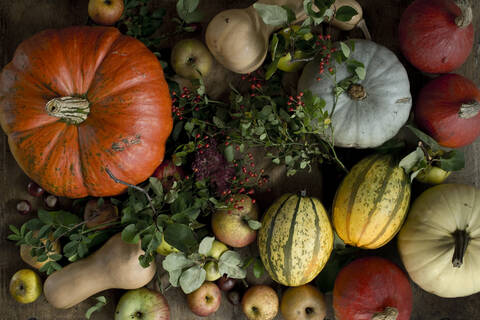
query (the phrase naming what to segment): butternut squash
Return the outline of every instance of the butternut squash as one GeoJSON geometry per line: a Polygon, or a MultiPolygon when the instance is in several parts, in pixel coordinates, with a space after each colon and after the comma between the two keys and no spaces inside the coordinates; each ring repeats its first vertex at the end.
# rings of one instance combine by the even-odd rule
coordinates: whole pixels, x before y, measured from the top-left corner
{"type": "MultiPolygon", "coordinates": [[[[243,9],[232,9],[223,11],[216,15],[210,22],[206,31],[206,43],[210,51],[217,61],[227,69],[240,74],[248,73],[256,70],[262,65],[267,55],[270,35],[276,30],[283,26],[278,26],[266,25],[253,6],[243,9]]],[[[343,30],[350,30],[357,26],[361,28],[364,33],[366,38],[370,39],[368,31],[362,18],[364,14],[361,7],[356,0],[338,0],[332,5],[332,9],[336,10],[343,6],[351,6],[359,13],[349,21],[343,22],[334,18],[331,24],[343,30]]],[[[297,22],[303,21],[306,17],[302,0],[259,0],[257,3],[285,6],[290,7],[296,14],[297,22]]]]}
{"type": "Polygon", "coordinates": [[[93,295],[101,291],[113,288],[126,289],[136,289],[145,286],[154,277],[156,270],[156,266],[154,262],[147,268],[142,268],[137,258],[144,252],[141,248],[139,244],[129,244],[124,242],[121,238],[120,232],[111,238],[99,249],[88,257],[68,265],[62,269],[51,274],[46,280],[44,284],[44,293],[47,301],[56,308],[65,309],[72,307],[93,295]]]}

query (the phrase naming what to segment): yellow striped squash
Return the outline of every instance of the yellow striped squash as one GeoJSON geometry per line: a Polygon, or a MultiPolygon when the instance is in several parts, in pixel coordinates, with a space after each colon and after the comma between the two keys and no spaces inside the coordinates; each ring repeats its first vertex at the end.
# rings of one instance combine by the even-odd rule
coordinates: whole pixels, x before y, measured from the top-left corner
{"type": "Polygon", "coordinates": [[[268,209],[262,220],[262,226],[258,234],[258,241],[260,256],[265,267],[273,280],[287,286],[299,286],[307,283],[314,279],[323,268],[329,257],[333,247],[333,231],[328,216],[321,202],[314,198],[289,194],[285,194],[274,202],[272,206],[268,209]]]}
{"type": "Polygon", "coordinates": [[[409,180],[403,169],[399,167],[393,156],[376,154],[365,158],[355,165],[342,182],[336,194],[333,205],[333,225],[338,235],[344,242],[353,246],[369,249],[374,249],[382,246],[389,242],[399,230],[407,214],[411,193],[409,180]]]}

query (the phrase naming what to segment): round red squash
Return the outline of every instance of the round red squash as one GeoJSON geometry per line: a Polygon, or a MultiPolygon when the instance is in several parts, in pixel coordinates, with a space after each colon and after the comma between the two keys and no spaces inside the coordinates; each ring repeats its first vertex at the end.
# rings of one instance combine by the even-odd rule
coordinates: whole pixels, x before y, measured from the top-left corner
{"type": "Polygon", "coordinates": [[[420,127],[437,141],[440,145],[451,148],[458,148],[472,143],[480,134],[480,91],[472,81],[462,76],[455,74],[445,74],[431,81],[420,91],[415,108],[414,107],[415,120],[420,127]]]}
{"type": "Polygon", "coordinates": [[[43,31],[19,44],[12,61],[3,69],[0,79],[0,123],[8,138],[10,149],[16,160],[26,174],[49,192],[56,195],[76,198],[88,196],[109,196],[121,193],[127,187],[114,181],[107,173],[108,168],[116,178],[132,184],[137,184],[147,179],[163,160],[166,140],[172,130],[171,100],[161,65],[156,57],[138,40],[121,34],[117,29],[109,27],[89,27],[84,26],[43,31]]]}
{"type": "Polygon", "coordinates": [[[335,281],[333,293],[333,304],[336,320],[409,320],[412,309],[412,292],[408,277],[395,264],[383,258],[375,257],[367,257],[358,259],[349,264],[340,271],[335,281]]]}
{"type": "Polygon", "coordinates": [[[416,0],[406,9],[401,18],[399,26],[399,38],[401,49],[406,58],[417,68],[427,73],[445,73],[450,72],[460,67],[468,57],[473,48],[474,36],[474,30],[472,22],[472,10],[466,0],[416,0]]]}

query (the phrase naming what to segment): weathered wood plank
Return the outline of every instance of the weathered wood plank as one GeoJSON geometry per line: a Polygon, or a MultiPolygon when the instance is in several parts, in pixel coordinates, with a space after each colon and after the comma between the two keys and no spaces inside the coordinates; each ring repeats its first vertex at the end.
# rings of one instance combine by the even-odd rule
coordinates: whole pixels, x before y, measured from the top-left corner
{"type": "MultiPolygon", "coordinates": [[[[94,303],[92,299],[68,310],[56,310],[47,303],[43,296],[31,305],[20,305],[11,298],[8,292],[8,285],[11,275],[17,270],[27,266],[20,260],[18,248],[6,240],[9,224],[19,225],[28,218],[15,214],[15,204],[18,199],[26,199],[36,202],[25,190],[28,179],[16,164],[9,150],[6,136],[2,132],[0,139],[0,243],[3,257],[0,261],[0,319],[23,320],[34,317],[38,319],[84,319],[85,310],[94,303]]],[[[86,1],[78,0],[19,0],[15,1],[0,1],[0,67],[4,66],[11,58],[16,47],[22,40],[43,29],[85,23],[87,18],[86,1]]],[[[414,309],[412,320],[425,320],[456,319],[454,320],[480,319],[480,311],[477,306],[480,302],[480,294],[458,299],[443,299],[427,293],[414,285],[414,309]]],[[[406,63],[399,53],[396,37],[398,22],[403,11],[412,0],[358,0],[364,6],[365,16],[374,40],[387,46],[398,54],[402,62],[406,63]]],[[[467,164],[465,169],[452,175],[450,181],[474,184],[480,188],[479,166],[480,140],[465,149],[467,164]]],[[[206,319],[194,316],[188,309],[185,297],[178,289],[172,288],[166,292],[174,320],[206,319]]],[[[200,1],[207,21],[219,11],[228,8],[243,8],[254,1],[218,0],[220,1],[200,1]]],[[[480,25],[476,24],[476,43],[474,52],[459,72],[480,84],[477,74],[480,52],[480,25]]],[[[224,300],[219,311],[207,319],[226,320],[235,319],[245,319],[239,307],[234,307],[224,300]]],[[[103,320],[112,319],[115,305],[122,291],[112,290],[105,293],[109,301],[108,306],[99,313],[94,315],[93,319],[103,320]]],[[[407,65],[414,94],[429,79],[407,65]]],[[[396,245],[394,241],[388,246],[373,252],[390,258],[400,264],[396,249],[396,245]]],[[[155,5],[169,7],[167,20],[175,16],[174,0],[157,0],[155,5]]],[[[322,190],[328,199],[337,183],[327,183],[322,190]]],[[[235,79],[232,75],[219,68],[216,77],[224,83],[224,76],[235,79]]],[[[347,33],[341,33],[341,36],[353,37],[361,37],[361,33],[357,30],[347,33]]],[[[474,2],[474,12],[480,13],[480,3],[474,2]]],[[[174,22],[166,22],[165,29],[172,28],[174,22]]],[[[179,39],[172,39],[164,45],[170,46],[179,39]]],[[[329,309],[329,320],[334,318],[329,309]]],[[[209,83],[219,83],[213,78],[209,83]]],[[[256,249],[247,247],[246,251],[256,249]]],[[[327,296],[328,302],[332,298],[327,296]]]]}

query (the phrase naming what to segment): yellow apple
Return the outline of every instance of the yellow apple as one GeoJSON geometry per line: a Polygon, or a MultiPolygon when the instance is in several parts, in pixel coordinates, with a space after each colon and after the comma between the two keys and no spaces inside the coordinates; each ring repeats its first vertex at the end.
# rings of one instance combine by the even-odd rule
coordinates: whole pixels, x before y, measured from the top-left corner
{"type": "Polygon", "coordinates": [[[164,238],[163,233],[162,236],[162,241],[158,247],[157,246],[156,252],[162,255],[166,256],[171,253],[175,252],[179,252],[180,251],[176,248],[167,243],[164,238]]]}
{"type": "Polygon", "coordinates": [[[206,280],[209,281],[214,281],[218,280],[221,276],[221,275],[218,268],[218,264],[214,261],[210,261],[205,264],[204,268],[206,272],[206,280]]]}
{"type": "Polygon", "coordinates": [[[112,25],[116,23],[121,17],[123,13],[124,9],[124,0],[90,0],[88,4],[88,13],[91,19],[95,22],[99,24],[106,25],[112,25]]]}
{"type": "Polygon", "coordinates": [[[30,303],[34,301],[41,295],[42,291],[42,283],[40,278],[37,273],[29,269],[21,269],[14,274],[11,279],[9,289],[10,293],[15,300],[21,303],[25,304],[30,303]]]}
{"type": "MultiPolygon", "coordinates": [[[[20,256],[23,261],[29,265],[34,268],[39,269],[48,262],[53,260],[49,258],[48,259],[42,262],[38,261],[36,257],[31,256],[31,251],[32,247],[28,245],[22,244],[20,247],[20,256]]],[[[60,254],[61,250],[61,246],[59,242],[60,241],[54,241],[53,244],[54,253],[60,254]]],[[[51,233],[48,238],[51,241],[53,241],[53,237],[51,233]]],[[[42,239],[41,241],[45,244],[46,240],[47,239],[42,239]]],[[[38,232],[34,232],[34,235],[38,234],[38,232]]]]}
{"type": "Polygon", "coordinates": [[[435,166],[430,166],[419,173],[415,178],[418,181],[427,184],[434,185],[443,183],[450,174],[452,172],[448,171],[447,171],[435,166]]]}
{"type": "Polygon", "coordinates": [[[171,65],[175,72],[182,77],[192,80],[201,78],[202,76],[206,76],[210,71],[213,64],[213,60],[212,56],[204,44],[200,41],[196,39],[185,39],[178,42],[173,48],[171,54],[171,65]]]}
{"type": "Polygon", "coordinates": [[[208,257],[212,257],[217,260],[219,259],[222,253],[228,250],[228,247],[223,243],[219,241],[215,240],[214,240],[212,244],[212,246],[210,250],[207,254],[208,257]]]}

